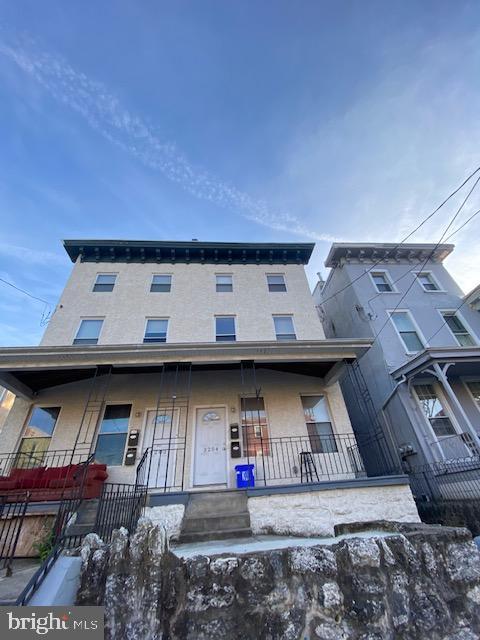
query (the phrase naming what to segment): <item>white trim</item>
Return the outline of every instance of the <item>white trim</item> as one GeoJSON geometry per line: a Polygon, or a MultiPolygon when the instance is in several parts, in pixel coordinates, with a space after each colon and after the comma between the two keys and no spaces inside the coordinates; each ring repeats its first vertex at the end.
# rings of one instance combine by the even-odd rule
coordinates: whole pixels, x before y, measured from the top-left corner
{"type": "MultiPolygon", "coordinates": [[[[207,404],[205,405],[194,405],[192,408],[192,423],[191,457],[190,472],[189,477],[191,489],[197,489],[201,487],[221,487],[225,484],[228,489],[229,487],[229,440],[229,433],[228,404],[207,404]],[[225,440],[226,444],[225,451],[225,462],[226,482],[217,484],[205,485],[195,485],[194,481],[195,473],[195,451],[196,439],[197,417],[197,410],[222,408],[225,412],[225,440]]],[[[185,442],[185,447],[188,445],[185,442]]]]}
{"type": "Polygon", "coordinates": [[[400,341],[406,350],[405,353],[408,355],[413,355],[418,353],[427,347],[428,345],[424,335],[421,331],[419,327],[411,313],[409,309],[397,309],[393,310],[386,310],[387,314],[400,341]],[[409,317],[416,332],[420,341],[422,344],[422,348],[417,351],[408,351],[405,343],[399,331],[396,326],[394,321],[392,317],[395,313],[406,313],[409,317]]]}
{"type": "Polygon", "coordinates": [[[97,283],[98,277],[102,275],[115,276],[115,280],[112,289],[112,291],[108,292],[99,292],[102,293],[112,293],[116,286],[119,274],[119,272],[108,272],[102,271],[96,273],[94,281],[91,290],[91,292],[98,293],[100,293],[93,290],[97,283]]]}
{"type": "MultiPolygon", "coordinates": [[[[62,413],[63,405],[52,403],[43,402],[38,404],[32,403],[31,405],[19,437],[16,450],[18,452],[19,447],[21,443],[24,438],[31,439],[25,436],[25,432],[29,425],[28,424],[32,416],[33,412],[35,408],[51,408],[59,406],[60,410],[51,435],[49,436],[33,436],[32,438],[50,437],[50,444],[56,432],[60,417],[62,413]]],[[[47,450],[47,452],[50,448],[50,445],[47,450]]]]}
{"type": "MultiPolygon", "coordinates": [[[[97,338],[97,343],[94,344],[99,344],[102,333],[104,327],[106,316],[81,316],[73,337],[71,344],[75,346],[80,346],[78,345],[74,345],[74,342],[77,338],[78,333],[82,323],[85,320],[101,320],[102,324],[97,338]]],[[[78,343],[81,344],[86,344],[84,343],[78,343]]]]}
{"type": "Polygon", "coordinates": [[[145,317],[145,321],[143,337],[142,336],[141,343],[144,344],[164,344],[168,342],[168,336],[170,324],[170,318],[168,317],[160,317],[153,316],[149,317],[145,317]],[[146,333],[149,319],[150,320],[166,320],[167,322],[167,326],[166,337],[165,342],[157,341],[159,342],[150,342],[144,343],[144,340],[146,336],[146,333]]]}
{"type": "Polygon", "coordinates": [[[443,289],[433,271],[429,270],[421,270],[419,271],[413,271],[414,279],[419,285],[423,292],[430,293],[447,293],[446,289],[443,289]],[[418,276],[421,274],[425,274],[428,275],[432,282],[438,289],[433,290],[425,289],[418,276]]]}
{"type": "Polygon", "coordinates": [[[464,377],[459,377],[473,403],[473,404],[480,413],[480,401],[478,403],[468,385],[469,382],[478,382],[480,385],[480,376],[468,376],[464,377]]]}
{"type": "Polygon", "coordinates": [[[455,341],[456,345],[462,347],[465,345],[461,345],[453,332],[450,328],[443,314],[452,314],[455,316],[457,316],[463,326],[472,339],[474,344],[469,346],[478,346],[480,342],[478,337],[471,327],[467,321],[465,321],[464,316],[460,313],[458,309],[451,309],[437,308],[436,310],[440,315],[444,324],[441,328],[446,328],[455,341]]]}
{"type": "Polygon", "coordinates": [[[173,272],[151,272],[151,277],[149,281],[147,283],[147,293],[151,294],[152,293],[172,293],[173,288],[174,274],[173,272]],[[159,292],[151,291],[151,287],[153,283],[153,280],[154,276],[169,276],[170,278],[170,291],[159,292]]]}
{"type": "Polygon", "coordinates": [[[380,268],[366,272],[368,273],[375,291],[379,294],[398,294],[399,292],[392,279],[390,274],[388,270],[380,268]],[[386,283],[391,287],[391,291],[380,291],[377,287],[372,275],[379,273],[385,276],[386,283]]]}

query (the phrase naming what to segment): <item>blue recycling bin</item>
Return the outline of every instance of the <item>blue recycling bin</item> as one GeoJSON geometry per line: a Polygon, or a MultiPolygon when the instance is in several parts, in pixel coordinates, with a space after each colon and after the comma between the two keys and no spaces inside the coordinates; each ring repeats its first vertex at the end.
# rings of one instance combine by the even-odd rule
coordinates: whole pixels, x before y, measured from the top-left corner
{"type": "Polygon", "coordinates": [[[242,488],[255,487],[254,464],[244,464],[242,465],[236,465],[235,467],[237,488],[242,488]]]}

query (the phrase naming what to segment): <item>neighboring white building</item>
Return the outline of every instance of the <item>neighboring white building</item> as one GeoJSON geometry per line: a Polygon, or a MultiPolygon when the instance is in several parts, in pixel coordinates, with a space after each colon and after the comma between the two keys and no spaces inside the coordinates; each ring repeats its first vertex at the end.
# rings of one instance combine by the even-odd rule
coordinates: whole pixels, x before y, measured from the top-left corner
{"type": "Polygon", "coordinates": [[[0,445],[4,453],[19,452],[33,454],[45,464],[70,459],[80,460],[94,451],[96,461],[108,464],[109,482],[134,482],[138,461],[152,493],[235,488],[235,465],[254,464],[257,488],[323,482],[366,481],[363,466],[338,381],[344,362],[351,362],[368,349],[371,340],[325,339],[303,269],[313,251],[313,244],[278,244],[77,240],[63,243],[75,266],[39,347],[0,349],[0,380],[18,396],[7,420],[0,445]]]}

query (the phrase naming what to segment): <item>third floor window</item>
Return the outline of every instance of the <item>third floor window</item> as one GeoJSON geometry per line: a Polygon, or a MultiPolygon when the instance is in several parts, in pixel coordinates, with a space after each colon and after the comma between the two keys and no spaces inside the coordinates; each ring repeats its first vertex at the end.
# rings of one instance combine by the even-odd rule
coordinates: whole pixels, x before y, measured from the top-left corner
{"type": "Polygon", "coordinates": [[[167,274],[163,275],[153,275],[151,284],[150,288],[150,292],[171,292],[171,286],[172,276],[167,274]]]}
{"type": "Polygon", "coordinates": [[[380,272],[372,272],[371,276],[376,288],[379,293],[388,292],[392,292],[393,288],[391,283],[386,273],[382,271],[380,272]]]}
{"type": "Polygon", "coordinates": [[[426,291],[439,291],[439,288],[437,284],[433,279],[432,275],[428,272],[422,272],[417,274],[417,278],[422,287],[426,291]]]}
{"type": "Polygon", "coordinates": [[[93,288],[93,292],[110,292],[113,290],[116,280],[116,274],[98,274],[93,288]]]}
{"type": "Polygon", "coordinates": [[[283,274],[267,274],[267,278],[268,290],[271,292],[286,292],[285,278],[283,274]]]}
{"type": "Polygon", "coordinates": [[[233,292],[233,279],[232,275],[226,275],[217,274],[216,277],[216,292],[233,292]]]}

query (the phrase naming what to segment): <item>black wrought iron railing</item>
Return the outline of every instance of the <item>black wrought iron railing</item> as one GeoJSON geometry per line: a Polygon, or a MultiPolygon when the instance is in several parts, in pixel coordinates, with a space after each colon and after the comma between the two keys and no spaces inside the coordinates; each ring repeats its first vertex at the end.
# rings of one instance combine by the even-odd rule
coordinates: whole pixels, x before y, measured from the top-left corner
{"type": "Polygon", "coordinates": [[[5,453],[0,453],[0,476],[6,477],[15,469],[20,469],[24,470],[45,467],[60,467],[80,464],[86,461],[90,455],[88,450],[58,449],[59,450],[37,451],[20,451],[5,453]]]}
{"type": "Polygon", "coordinates": [[[124,527],[131,533],[135,530],[138,520],[141,515],[146,502],[147,494],[147,489],[144,485],[112,484],[104,484],[98,507],[95,525],[95,531],[105,543],[110,541],[114,530],[124,527]]]}
{"type": "Polygon", "coordinates": [[[159,491],[168,492],[182,491],[184,487],[185,455],[185,438],[175,437],[169,442],[155,444],[147,449],[142,457],[143,467],[140,475],[144,484],[150,489],[155,489],[159,491]]]}
{"type": "Polygon", "coordinates": [[[474,500],[480,500],[480,457],[477,456],[439,462],[414,467],[408,471],[411,489],[416,501],[424,503],[431,502],[452,502],[474,500]]]}
{"type": "Polygon", "coordinates": [[[6,576],[12,575],[12,563],[15,555],[30,497],[29,491],[24,491],[11,496],[9,500],[4,496],[0,496],[0,567],[6,570],[6,576]]]}

